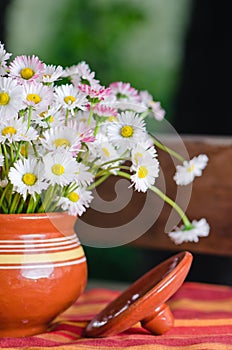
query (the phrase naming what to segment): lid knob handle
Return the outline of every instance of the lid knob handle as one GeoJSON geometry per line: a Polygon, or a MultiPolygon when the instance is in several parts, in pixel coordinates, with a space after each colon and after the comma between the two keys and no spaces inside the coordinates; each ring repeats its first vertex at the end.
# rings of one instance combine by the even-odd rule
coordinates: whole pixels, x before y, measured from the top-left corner
{"type": "Polygon", "coordinates": [[[168,305],[164,303],[159,306],[155,309],[153,313],[143,319],[141,322],[142,327],[146,329],[152,333],[156,335],[160,335],[165,333],[173,327],[174,323],[174,317],[168,305]]]}

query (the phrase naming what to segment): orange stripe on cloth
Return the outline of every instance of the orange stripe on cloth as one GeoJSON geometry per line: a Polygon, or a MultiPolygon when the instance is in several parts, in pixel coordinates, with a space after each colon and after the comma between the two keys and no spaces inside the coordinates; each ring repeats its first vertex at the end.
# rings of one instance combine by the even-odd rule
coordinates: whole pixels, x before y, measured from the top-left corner
{"type": "MultiPolygon", "coordinates": [[[[192,345],[187,347],[185,346],[175,346],[173,347],[161,345],[145,345],[144,350],[187,350],[185,349],[192,350],[232,350],[232,346],[230,345],[226,345],[214,343],[215,344],[209,343],[203,343],[199,348],[199,344],[192,345]]],[[[47,347],[28,347],[22,350],[109,350],[113,348],[105,347],[100,347],[81,345],[64,345],[66,346],[53,347],[55,346],[47,347]]],[[[130,346],[126,347],[115,347],[112,349],[117,350],[143,350],[139,345],[139,347],[135,346],[130,346]]],[[[7,347],[9,348],[1,348],[1,350],[18,350],[20,349],[15,347],[11,348],[7,347]]]]}
{"type": "Polygon", "coordinates": [[[232,298],[223,300],[213,300],[209,301],[205,300],[199,301],[201,300],[196,300],[185,298],[181,299],[172,301],[169,302],[169,306],[173,309],[172,310],[178,309],[193,310],[216,312],[214,311],[227,311],[232,312],[232,298]]]}
{"type": "Polygon", "coordinates": [[[175,327],[184,327],[182,326],[188,327],[192,327],[213,326],[223,326],[228,325],[232,326],[232,319],[230,318],[226,318],[224,319],[175,319],[175,327]]]}
{"type": "Polygon", "coordinates": [[[106,305],[116,297],[119,293],[105,289],[88,290],[79,298],[75,304],[71,307],[62,315],[55,320],[54,326],[49,332],[32,337],[22,338],[0,338],[0,350],[7,350],[82,350],[190,350],[232,350],[232,310],[231,306],[232,294],[232,287],[204,285],[196,283],[186,283],[180,289],[168,302],[170,305],[175,317],[175,325],[170,331],[161,336],[155,336],[142,328],[140,322],[129,329],[117,335],[105,338],[83,338],[83,333],[89,319],[97,313],[106,305]]]}

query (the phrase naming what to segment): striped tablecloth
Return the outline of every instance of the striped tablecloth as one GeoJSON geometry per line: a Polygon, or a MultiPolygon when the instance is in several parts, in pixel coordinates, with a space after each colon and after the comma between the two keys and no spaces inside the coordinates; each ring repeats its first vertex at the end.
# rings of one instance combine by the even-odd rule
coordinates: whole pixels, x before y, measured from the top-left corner
{"type": "Polygon", "coordinates": [[[93,339],[84,338],[82,335],[83,330],[90,319],[119,294],[119,292],[106,289],[94,289],[86,291],[71,308],[70,308],[57,319],[53,329],[50,332],[26,338],[0,338],[0,349],[32,349],[83,350],[97,350],[116,349],[120,350],[124,349],[135,350],[163,350],[170,349],[177,350],[192,349],[197,350],[206,349],[221,350],[232,349],[232,287],[198,283],[192,282],[186,282],[174,296],[168,302],[172,310],[175,317],[175,325],[167,334],[160,336],[156,336],[152,335],[141,327],[139,323],[126,331],[118,335],[105,338],[93,339]]]}

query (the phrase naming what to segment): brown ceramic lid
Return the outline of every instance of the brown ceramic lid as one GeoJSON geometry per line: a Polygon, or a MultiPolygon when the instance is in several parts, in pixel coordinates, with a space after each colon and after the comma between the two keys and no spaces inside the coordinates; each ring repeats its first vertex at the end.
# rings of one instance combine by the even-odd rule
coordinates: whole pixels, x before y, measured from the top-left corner
{"type": "Polygon", "coordinates": [[[142,326],[154,334],[162,334],[169,330],[174,325],[174,318],[169,307],[165,303],[180,287],[186,278],[192,262],[192,253],[184,251],[169,258],[149,271],[141,277],[102,310],[87,326],[85,332],[85,336],[90,337],[103,337],[113,335],[121,332],[133,326],[140,321],[142,326]]]}

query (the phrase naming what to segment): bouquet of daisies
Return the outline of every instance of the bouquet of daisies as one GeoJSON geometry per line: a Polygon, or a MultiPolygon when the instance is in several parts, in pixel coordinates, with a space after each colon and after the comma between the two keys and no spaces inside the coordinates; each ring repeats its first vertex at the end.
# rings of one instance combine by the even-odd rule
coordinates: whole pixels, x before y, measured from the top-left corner
{"type": "MultiPolygon", "coordinates": [[[[87,63],[81,62],[70,67],[47,65],[36,56],[18,56],[10,61],[11,54],[6,52],[4,45],[0,43],[0,213],[32,213],[66,211],[72,215],[82,215],[89,206],[93,197],[91,190],[103,182],[111,175],[129,179],[135,190],[144,192],[151,190],[177,210],[183,222],[183,226],[168,234],[177,244],[186,241],[198,241],[198,237],[209,235],[209,226],[205,219],[191,222],[180,207],[155,186],[155,181],[159,174],[159,163],[156,150],[157,146],[170,151],[148,133],[144,119],[149,115],[158,120],[163,120],[165,113],[159,102],[154,102],[152,96],[146,91],[138,91],[128,83],[114,82],[107,87],[102,86],[87,63]]],[[[206,155],[200,155],[188,161],[181,158],[182,164],[178,165],[174,179],[179,186],[189,184],[196,176],[200,176],[207,163],[208,159],[206,155]]]]}

